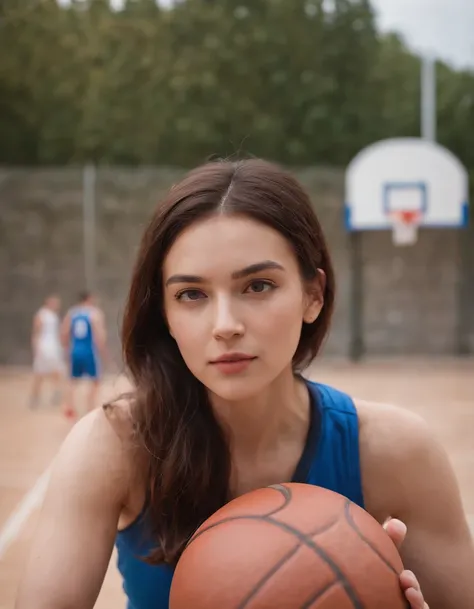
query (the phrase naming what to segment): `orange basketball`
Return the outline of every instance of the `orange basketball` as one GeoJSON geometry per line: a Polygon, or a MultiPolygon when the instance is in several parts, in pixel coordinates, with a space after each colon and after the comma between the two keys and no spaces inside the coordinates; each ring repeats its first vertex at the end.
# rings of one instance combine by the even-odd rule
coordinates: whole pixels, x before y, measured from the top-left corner
{"type": "Polygon", "coordinates": [[[195,533],[178,562],[171,586],[169,609],[406,609],[407,605],[400,588],[399,575],[403,569],[402,561],[395,546],[383,529],[369,514],[343,496],[321,488],[305,484],[288,483],[260,489],[236,498],[212,515],[195,533]]]}

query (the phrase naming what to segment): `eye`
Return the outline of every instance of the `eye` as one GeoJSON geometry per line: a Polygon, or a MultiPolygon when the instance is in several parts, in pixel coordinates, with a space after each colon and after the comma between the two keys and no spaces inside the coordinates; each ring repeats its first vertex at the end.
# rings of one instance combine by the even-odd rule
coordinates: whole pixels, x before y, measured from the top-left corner
{"type": "Polygon", "coordinates": [[[252,293],[258,294],[266,292],[272,290],[276,287],[274,283],[268,280],[253,280],[249,285],[246,291],[250,291],[252,293]]]}
{"type": "Polygon", "coordinates": [[[179,301],[196,301],[206,296],[200,290],[192,289],[186,289],[188,290],[183,290],[175,295],[175,299],[179,301]]]}

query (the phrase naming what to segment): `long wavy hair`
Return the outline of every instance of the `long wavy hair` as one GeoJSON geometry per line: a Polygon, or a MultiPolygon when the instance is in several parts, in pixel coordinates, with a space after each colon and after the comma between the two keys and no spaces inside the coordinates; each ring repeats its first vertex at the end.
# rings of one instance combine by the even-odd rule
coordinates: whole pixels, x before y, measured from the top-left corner
{"type": "Polygon", "coordinates": [[[316,321],[311,324],[302,323],[301,336],[293,360],[294,372],[301,372],[317,354],[327,333],[333,311],[335,286],[333,269],[321,227],[307,194],[291,174],[278,166],[261,160],[253,159],[238,162],[222,161],[208,163],[192,171],[173,187],[156,209],[143,235],[135,263],[122,326],[123,356],[134,385],[133,416],[137,437],[147,463],[147,512],[155,547],[147,558],[148,562],[175,564],[188,540],[199,525],[228,500],[231,459],[226,434],[214,415],[206,388],[188,369],[174,340],[169,333],[163,309],[163,285],[162,270],[165,257],[179,234],[193,223],[215,214],[244,215],[277,230],[291,244],[304,282],[318,278],[318,268],[325,272],[324,305],[316,321]]]}

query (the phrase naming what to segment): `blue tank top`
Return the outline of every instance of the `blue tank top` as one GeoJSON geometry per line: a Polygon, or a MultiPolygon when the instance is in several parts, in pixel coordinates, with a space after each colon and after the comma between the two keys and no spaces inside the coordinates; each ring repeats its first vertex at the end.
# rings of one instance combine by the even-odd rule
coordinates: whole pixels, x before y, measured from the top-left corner
{"type": "Polygon", "coordinates": [[[70,333],[70,351],[74,353],[88,353],[94,351],[94,344],[90,309],[78,307],[71,310],[70,333]]]}
{"type": "MultiPolygon", "coordinates": [[[[302,482],[323,487],[341,494],[360,506],[364,508],[359,457],[358,417],[352,399],[347,395],[328,386],[307,381],[311,399],[311,419],[305,448],[292,479],[293,482],[302,482]]],[[[169,595],[173,572],[172,567],[164,565],[153,566],[145,563],[139,557],[147,554],[153,546],[146,532],[146,518],[143,512],[131,525],[117,534],[116,543],[118,554],[118,568],[122,576],[124,590],[128,599],[128,609],[168,609],[169,595]]]]}

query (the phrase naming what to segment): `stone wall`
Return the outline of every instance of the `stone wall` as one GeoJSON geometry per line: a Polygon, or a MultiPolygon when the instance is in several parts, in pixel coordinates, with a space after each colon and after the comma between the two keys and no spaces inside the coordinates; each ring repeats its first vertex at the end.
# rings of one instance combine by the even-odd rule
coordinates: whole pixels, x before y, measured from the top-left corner
{"type": "MultiPolygon", "coordinates": [[[[422,354],[445,355],[474,351],[474,232],[472,226],[467,230],[421,230],[416,246],[399,248],[392,245],[390,232],[363,233],[358,239],[357,260],[361,262],[354,271],[355,241],[345,232],[343,220],[343,172],[331,169],[296,170],[297,176],[309,190],[326,233],[335,264],[338,283],[337,307],[332,330],[324,350],[326,356],[348,356],[356,334],[362,342],[363,352],[368,355],[422,354]],[[361,282],[359,305],[353,298],[354,278],[361,282]]],[[[85,284],[82,201],[83,193],[83,171],[80,167],[53,169],[0,169],[0,271],[2,276],[0,307],[0,364],[27,364],[30,360],[29,337],[32,315],[46,294],[52,291],[60,292],[66,307],[73,303],[77,293],[85,284]]],[[[96,185],[96,285],[107,316],[112,348],[116,362],[120,360],[118,331],[131,269],[140,235],[157,200],[183,172],[168,168],[111,168],[98,170],[96,185]]]]}

